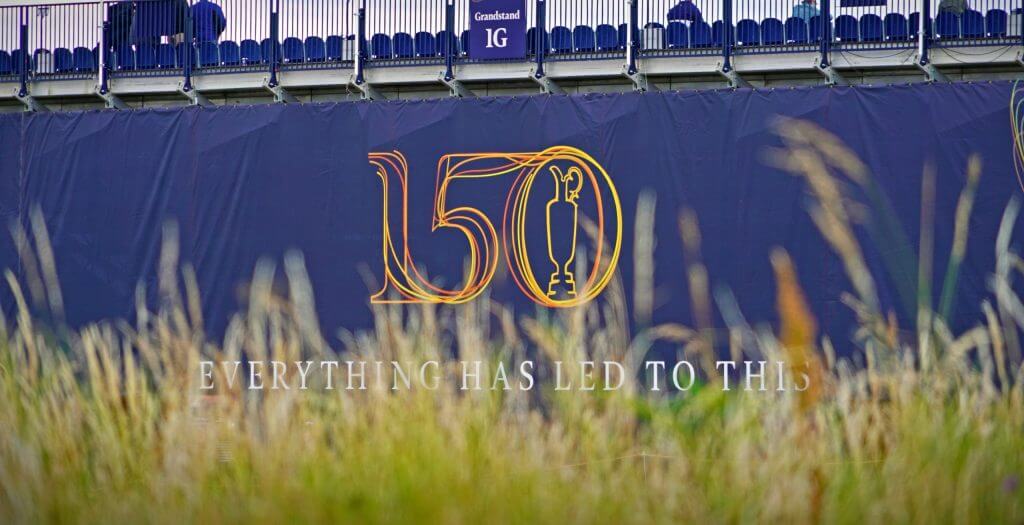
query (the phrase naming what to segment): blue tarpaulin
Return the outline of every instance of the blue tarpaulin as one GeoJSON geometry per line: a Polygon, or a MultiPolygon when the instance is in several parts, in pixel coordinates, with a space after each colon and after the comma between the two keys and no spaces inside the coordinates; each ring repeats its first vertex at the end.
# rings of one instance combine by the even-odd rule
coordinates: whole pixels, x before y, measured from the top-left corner
{"type": "MultiPolygon", "coordinates": [[[[810,220],[806,182],[774,166],[770,152],[783,145],[776,131],[780,116],[810,121],[841,138],[868,166],[904,224],[913,249],[917,250],[922,173],[926,162],[936,168],[935,276],[942,277],[951,245],[956,201],[965,183],[968,156],[978,154],[984,165],[957,302],[957,327],[975,324],[994,262],[994,244],[1001,215],[1010,198],[1021,193],[1014,171],[1009,106],[1012,83],[993,83],[610,94],[356,103],[248,106],[0,115],[0,220],[28,224],[31,209],[39,206],[49,225],[70,324],[78,325],[101,319],[132,316],[135,286],[142,282],[150,298],[158,296],[156,278],[163,224],[177,223],[182,261],[195,267],[208,326],[216,333],[244,303],[244,287],[260,257],[279,262],[290,249],[304,253],[325,331],[371,327],[370,298],[385,280],[383,183],[367,156],[400,151],[408,165],[408,253],[439,288],[457,289],[471,248],[465,232],[443,224],[437,194],[445,188],[444,210],[471,206],[492,222],[499,242],[481,259],[498,263],[485,291],[522,314],[536,311],[509,268],[518,262],[506,239],[515,234],[516,211],[510,212],[516,173],[487,180],[460,179],[445,187],[438,161],[506,154],[475,165],[491,172],[557,146],[571,147],[593,159],[573,176],[570,164],[543,167],[522,205],[523,247],[541,289],[546,292],[554,258],[584,263],[596,254],[581,223],[596,218],[601,166],[621,201],[621,248],[617,269],[631,303],[634,272],[634,224],[638,200],[644,192],[656,197],[653,322],[692,322],[678,218],[687,207],[700,219],[703,255],[713,287],[729,286],[750,322],[776,321],[770,253],[775,246],[789,250],[820,325],[842,347],[850,341],[855,319],[839,297],[852,289],[841,264],[810,220]],[[544,247],[545,225],[576,225],[577,253],[544,247]]],[[[887,275],[881,251],[864,233],[865,257],[878,277],[882,303],[911,324],[897,297],[897,284],[916,283],[916,275],[887,275]]],[[[0,231],[0,264],[23,276],[10,236],[0,231]]],[[[402,205],[394,177],[387,202],[393,215],[402,205]]],[[[555,232],[556,246],[571,246],[571,237],[555,232]]],[[[12,311],[10,293],[0,292],[4,312],[12,311]]],[[[868,202],[848,180],[850,198],[868,202]]],[[[575,271],[580,293],[589,273],[575,271]]],[[[606,235],[613,235],[614,213],[608,212],[606,235]]],[[[605,210],[613,210],[608,190],[602,190],[605,210]]],[[[402,246],[400,227],[393,228],[395,246],[402,246]]],[[[402,267],[404,256],[398,253],[390,268],[402,267]]]]}

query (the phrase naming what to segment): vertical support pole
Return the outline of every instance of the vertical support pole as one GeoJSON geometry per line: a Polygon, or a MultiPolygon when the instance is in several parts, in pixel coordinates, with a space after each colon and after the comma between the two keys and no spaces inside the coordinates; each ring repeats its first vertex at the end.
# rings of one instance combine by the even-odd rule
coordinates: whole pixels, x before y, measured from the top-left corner
{"type": "Polygon", "coordinates": [[[454,56],[452,42],[454,38],[455,31],[454,22],[454,4],[453,0],[447,0],[445,7],[445,22],[446,42],[444,43],[446,68],[444,77],[445,81],[450,81],[454,79],[454,73],[453,69],[454,61],[454,56]]]}
{"type": "Polygon", "coordinates": [[[188,92],[193,89],[192,81],[193,63],[195,52],[193,29],[193,25],[191,9],[188,9],[185,14],[184,40],[182,44],[185,48],[183,69],[184,73],[184,82],[182,88],[183,91],[188,92]]]}
{"type": "Polygon", "coordinates": [[[109,92],[108,77],[109,79],[109,65],[106,59],[108,49],[111,43],[107,41],[108,34],[112,24],[109,20],[105,20],[102,24],[99,59],[100,93],[105,94],[109,92]]]}
{"type": "Polygon", "coordinates": [[[278,74],[280,54],[279,35],[279,7],[276,0],[268,0],[270,12],[269,16],[270,26],[270,41],[271,55],[268,60],[269,76],[268,85],[273,88],[278,86],[278,74]]]}
{"type": "Polygon", "coordinates": [[[931,31],[932,23],[930,9],[930,0],[921,0],[919,36],[919,47],[920,65],[923,66],[930,64],[929,53],[929,49],[931,45],[931,31]]]}
{"type": "MultiPolygon", "coordinates": [[[[355,83],[360,86],[365,82],[364,71],[364,63],[368,55],[366,47],[366,23],[365,0],[358,10],[358,13],[356,42],[357,48],[355,60],[355,83]]],[[[450,43],[446,42],[446,49],[450,47],[450,43]]],[[[451,53],[450,49],[446,52],[446,56],[451,53]]]]}
{"type": "Polygon", "coordinates": [[[22,7],[19,11],[19,46],[21,51],[20,80],[19,97],[24,97],[28,95],[28,73],[31,62],[28,50],[28,30],[27,15],[28,7],[22,7]]]}
{"type": "Polygon", "coordinates": [[[545,76],[544,67],[545,56],[547,51],[546,8],[546,0],[536,0],[535,5],[535,13],[536,25],[535,38],[537,39],[535,49],[536,52],[534,77],[539,80],[545,76]]]}
{"type": "Polygon", "coordinates": [[[629,14],[627,33],[626,49],[627,57],[627,71],[629,75],[633,75],[637,73],[637,57],[639,50],[639,41],[638,37],[639,33],[638,22],[638,0],[628,0],[629,14]]]}
{"type": "Polygon", "coordinates": [[[732,69],[731,60],[733,33],[733,14],[732,10],[733,6],[733,0],[723,0],[723,31],[724,29],[722,56],[723,56],[722,73],[729,73],[732,69]]]}
{"type": "Polygon", "coordinates": [[[819,68],[823,69],[830,67],[830,59],[833,37],[832,39],[831,22],[832,18],[831,11],[831,0],[823,0],[822,6],[819,16],[821,32],[821,39],[819,68]]]}

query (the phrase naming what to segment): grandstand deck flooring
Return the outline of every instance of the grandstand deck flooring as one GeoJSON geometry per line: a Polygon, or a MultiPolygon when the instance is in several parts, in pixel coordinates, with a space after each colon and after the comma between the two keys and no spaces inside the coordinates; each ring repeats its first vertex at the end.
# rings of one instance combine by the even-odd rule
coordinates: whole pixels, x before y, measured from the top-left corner
{"type": "MultiPolygon", "coordinates": [[[[951,81],[1011,80],[1024,78],[1020,46],[965,48],[931,49],[932,63],[951,81]]],[[[851,85],[925,82],[926,76],[916,65],[916,49],[832,51],[833,65],[851,85]]],[[[736,71],[755,88],[778,88],[824,84],[826,79],[813,68],[818,52],[765,55],[740,55],[733,58],[736,71]]],[[[640,60],[640,67],[653,85],[662,90],[699,89],[723,89],[730,85],[718,72],[721,56],[652,58],[640,60]]],[[[550,62],[545,65],[548,75],[568,94],[631,91],[634,85],[622,74],[623,64],[620,60],[550,62]]],[[[366,69],[367,80],[388,99],[398,100],[441,98],[451,96],[448,88],[437,79],[444,66],[432,64],[423,66],[379,67],[366,69]]],[[[469,64],[458,67],[455,75],[477,96],[533,95],[539,92],[538,85],[530,81],[532,62],[492,64],[469,64]]],[[[350,83],[352,69],[332,69],[285,71],[280,74],[280,84],[301,102],[322,102],[359,100],[362,94],[350,83]]],[[[266,71],[199,75],[194,77],[195,88],[214,104],[257,104],[273,102],[273,96],[262,87],[268,76],[266,71]]],[[[183,106],[190,102],[177,91],[182,79],[178,76],[114,78],[110,81],[111,91],[133,108],[183,106]]],[[[96,78],[77,80],[47,80],[30,83],[30,91],[36,99],[53,111],[73,111],[105,108],[103,100],[95,95],[96,78]]],[[[15,98],[17,83],[0,83],[0,112],[22,111],[25,107],[15,98]]]]}

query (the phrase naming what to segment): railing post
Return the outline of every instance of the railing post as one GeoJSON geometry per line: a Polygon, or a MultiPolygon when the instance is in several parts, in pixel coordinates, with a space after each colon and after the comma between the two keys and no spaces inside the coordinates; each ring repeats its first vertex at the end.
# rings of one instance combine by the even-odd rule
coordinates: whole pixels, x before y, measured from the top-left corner
{"type": "Polygon", "coordinates": [[[107,41],[108,32],[111,27],[111,23],[108,19],[103,21],[100,41],[99,66],[98,68],[100,77],[100,93],[105,94],[109,92],[108,78],[109,76],[109,65],[106,58],[109,47],[111,43],[107,41]]]}
{"type": "Polygon", "coordinates": [[[184,73],[184,83],[181,89],[187,93],[193,89],[192,80],[193,64],[193,60],[195,56],[196,49],[194,43],[192,16],[191,9],[187,9],[185,16],[184,40],[182,44],[185,48],[183,69],[184,73]]]}
{"type": "Polygon", "coordinates": [[[445,80],[450,81],[454,79],[453,64],[454,66],[454,56],[451,44],[454,38],[455,31],[454,24],[454,5],[453,0],[447,0],[445,7],[445,23],[446,41],[443,45],[445,46],[445,59],[446,63],[445,80]]]}
{"type": "Polygon", "coordinates": [[[629,15],[627,31],[626,54],[627,52],[627,68],[628,74],[632,75],[637,73],[637,57],[639,49],[638,34],[639,36],[638,19],[638,4],[637,0],[629,0],[629,15]]]}
{"type": "Polygon", "coordinates": [[[269,75],[268,85],[272,88],[278,86],[279,53],[279,6],[275,0],[269,0],[268,3],[270,11],[269,15],[270,29],[270,56],[268,61],[269,75]]]}
{"type": "Polygon", "coordinates": [[[821,7],[820,15],[821,39],[819,68],[825,68],[830,67],[830,57],[832,45],[831,19],[831,0],[824,0],[821,7]]]}
{"type": "Polygon", "coordinates": [[[536,40],[535,47],[535,68],[534,75],[537,80],[545,77],[544,66],[545,55],[547,50],[546,25],[546,0],[536,0],[535,5],[535,11],[536,25],[535,36],[536,40]]]}
{"type": "Polygon", "coordinates": [[[19,11],[19,46],[21,50],[22,62],[20,69],[20,80],[19,97],[24,97],[28,95],[28,73],[31,62],[30,56],[28,50],[28,17],[27,13],[28,7],[22,7],[19,11]]]}
{"type": "MultiPolygon", "coordinates": [[[[356,40],[357,50],[355,58],[355,81],[358,86],[365,82],[364,71],[364,63],[368,55],[366,47],[366,20],[365,3],[363,3],[358,10],[357,31],[356,40]]],[[[446,43],[446,48],[450,47],[450,44],[446,43]]],[[[450,54],[450,50],[446,53],[450,54]]]]}
{"type": "Polygon", "coordinates": [[[924,66],[929,64],[929,50],[932,42],[931,31],[932,23],[930,13],[930,0],[922,0],[921,3],[920,17],[921,25],[919,28],[919,45],[920,65],[924,66]]]}
{"type": "Polygon", "coordinates": [[[733,33],[732,8],[732,0],[723,0],[723,28],[724,34],[722,40],[723,47],[722,52],[723,59],[722,72],[727,73],[732,70],[731,64],[731,60],[733,33]]]}

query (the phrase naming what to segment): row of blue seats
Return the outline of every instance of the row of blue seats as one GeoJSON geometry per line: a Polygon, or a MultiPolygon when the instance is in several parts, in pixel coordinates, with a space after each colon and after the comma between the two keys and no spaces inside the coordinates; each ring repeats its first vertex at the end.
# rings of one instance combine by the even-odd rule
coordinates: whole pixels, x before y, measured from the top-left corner
{"type": "MultiPolygon", "coordinates": [[[[369,42],[370,58],[375,59],[444,57],[446,40],[458,54],[468,55],[468,30],[457,39],[444,30],[435,35],[428,32],[373,35],[369,42]]],[[[841,42],[866,42],[897,41],[916,38],[919,25],[919,13],[912,13],[909,18],[897,13],[889,13],[883,18],[875,14],[865,14],[858,19],[849,15],[840,15],[834,21],[834,37],[841,42]]],[[[749,19],[739,20],[734,29],[735,40],[738,46],[797,44],[819,42],[821,35],[821,18],[815,15],[807,23],[803,18],[791,17],[784,22],[772,17],[759,22],[749,19]]],[[[547,51],[554,54],[620,51],[625,48],[627,27],[603,24],[594,29],[588,26],[554,27],[544,38],[547,51]]],[[[666,26],[656,23],[648,23],[641,32],[641,46],[646,49],[721,47],[725,31],[722,20],[712,24],[671,22],[666,26]]],[[[941,39],[1003,37],[1007,35],[1008,14],[1004,11],[993,9],[984,14],[970,9],[960,15],[941,11],[934,21],[936,36],[941,39]]],[[[271,39],[251,40],[201,43],[194,48],[194,64],[199,67],[267,64],[273,51],[271,39]]],[[[351,60],[354,52],[354,37],[333,35],[325,39],[314,36],[303,40],[293,37],[286,38],[278,47],[279,55],[284,63],[320,62],[351,60]]],[[[116,70],[169,69],[183,66],[187,45],[160,44],[153,46],[120,46],[108,61],[116,70]]],[[[52,52],[52,65],[45,72],[95,72],[99,62],[97,48],[78,47],[73,50],[58,48],[52,52]]],[[[18,74],[25,59],[19,50],[10,53],[0,50],[0,75],[18,74]]],[[[527,33],[528,53],[535,53],[538,41],[535,27],[527,33]]],[[[30,64],[34,71],[43,72],[39,64],[41,50],[37,50],[30,64]]]]}

